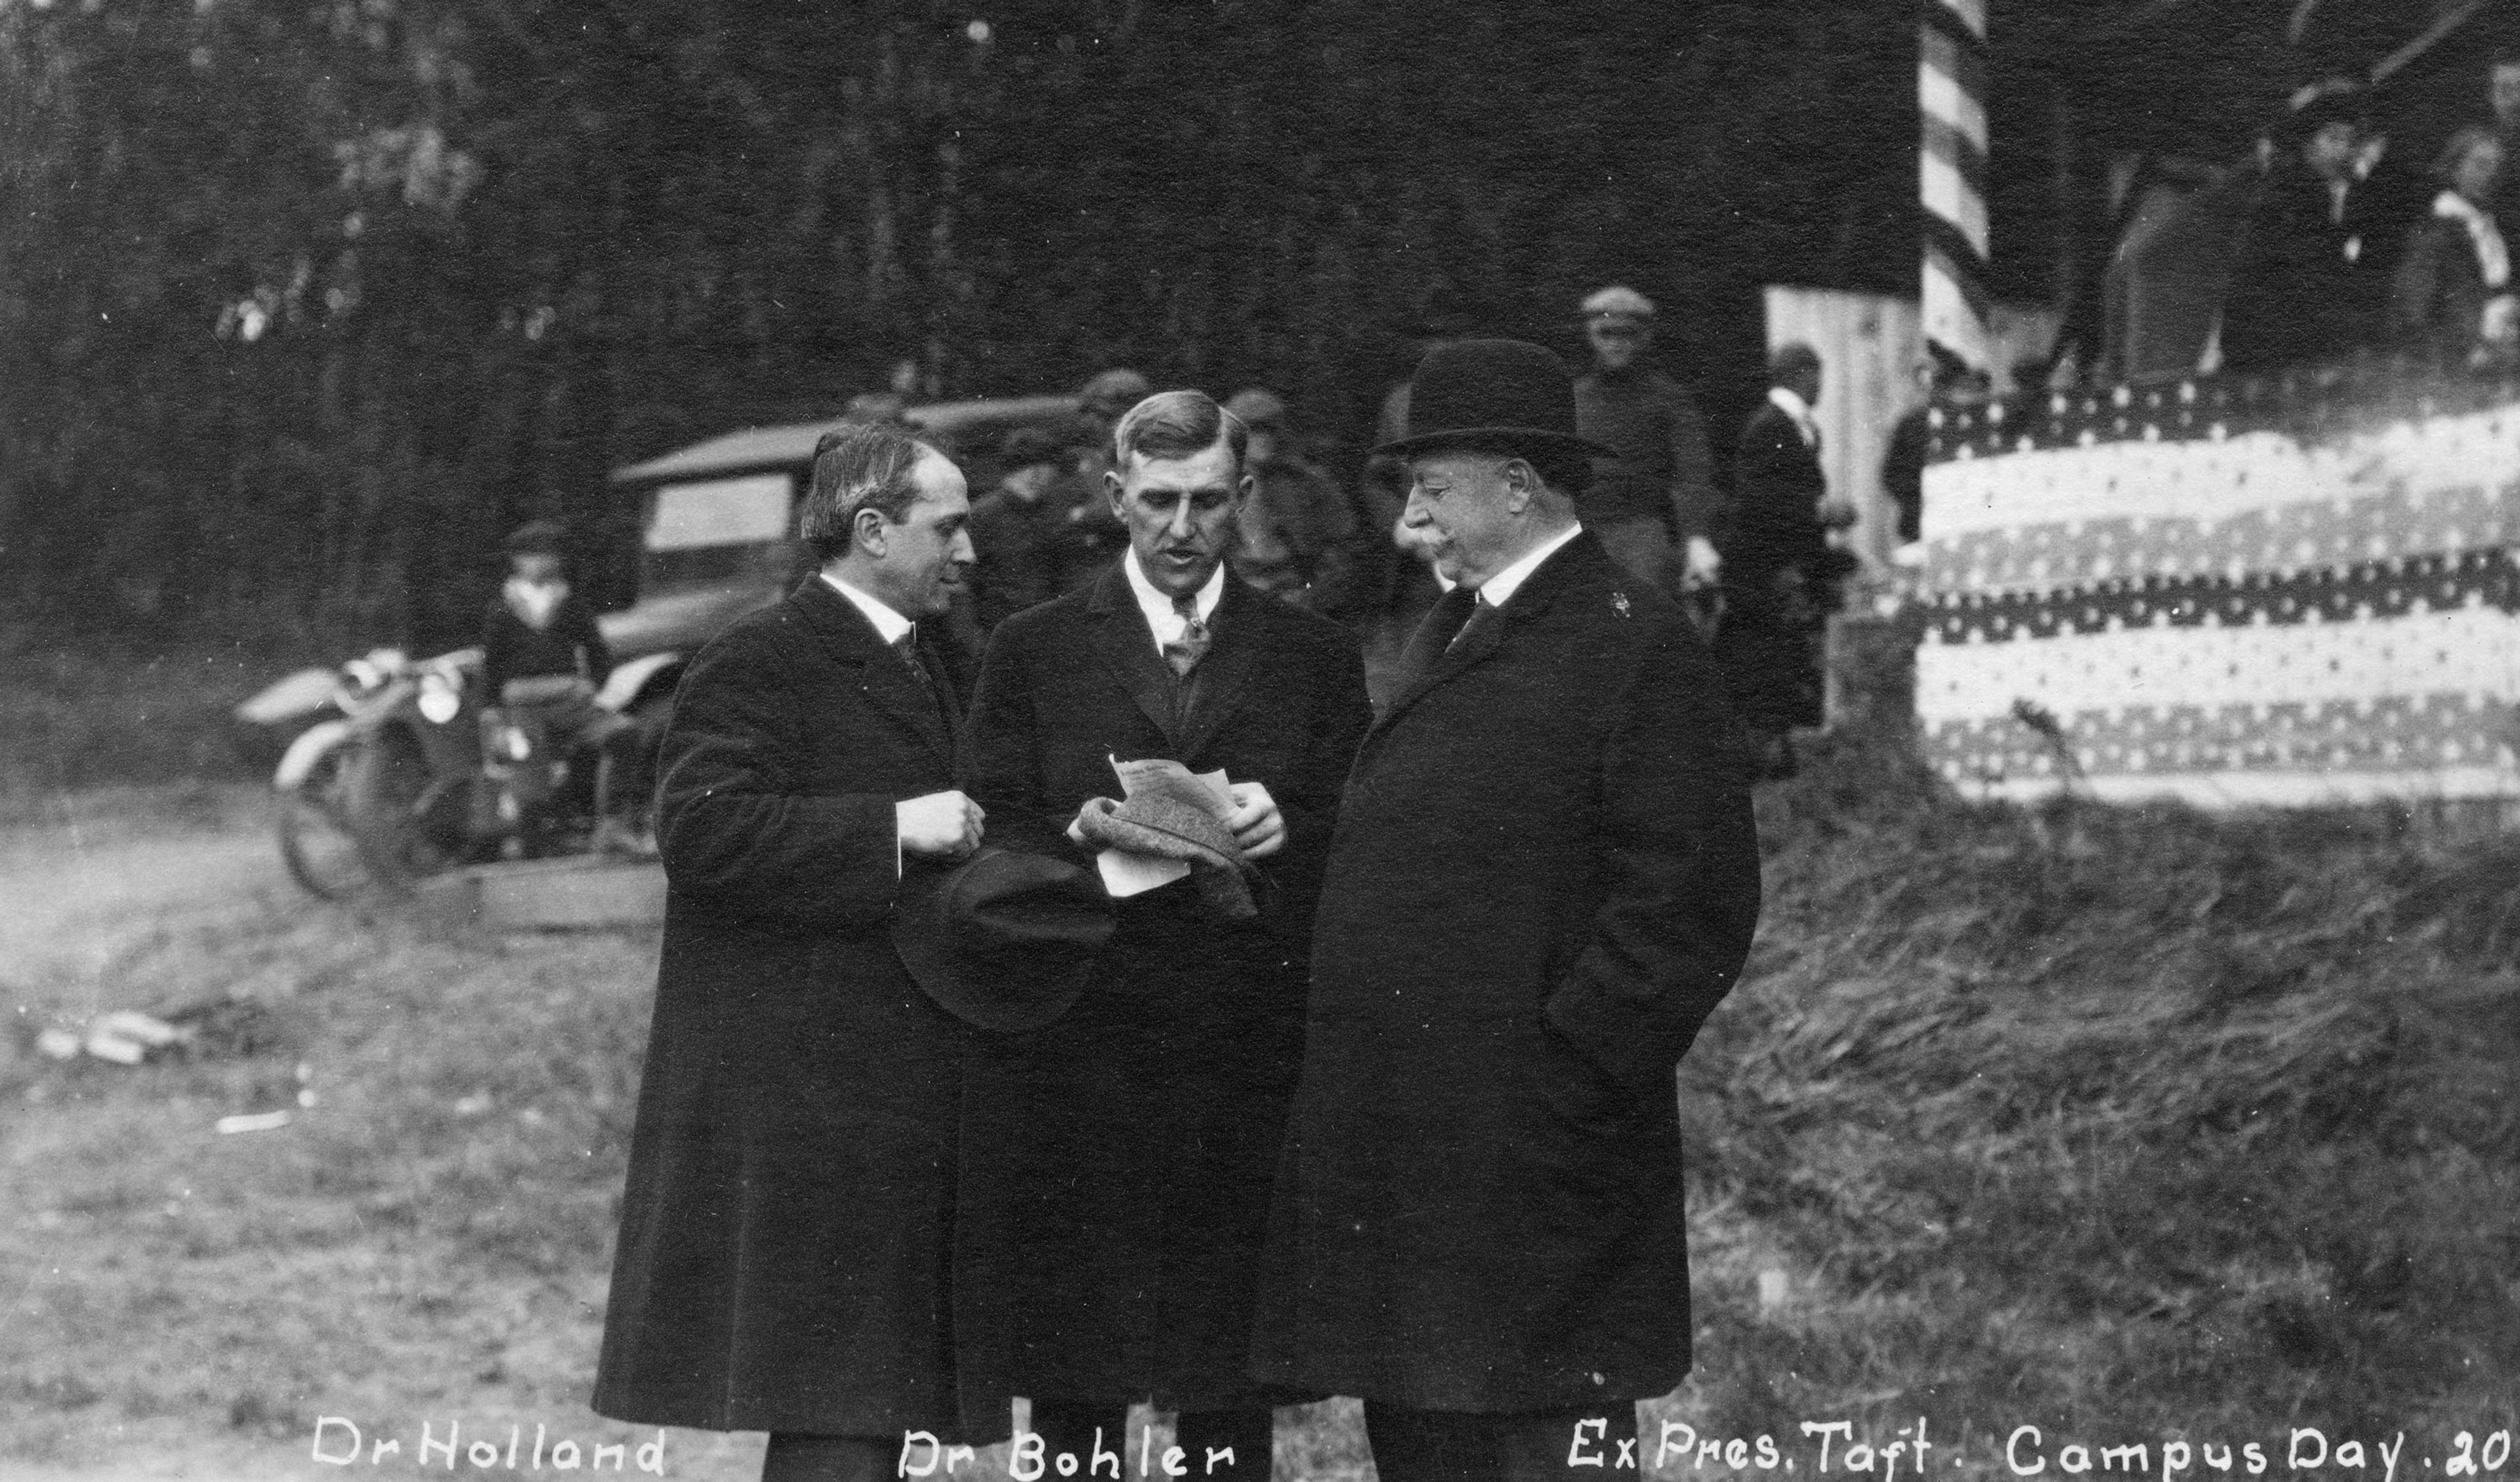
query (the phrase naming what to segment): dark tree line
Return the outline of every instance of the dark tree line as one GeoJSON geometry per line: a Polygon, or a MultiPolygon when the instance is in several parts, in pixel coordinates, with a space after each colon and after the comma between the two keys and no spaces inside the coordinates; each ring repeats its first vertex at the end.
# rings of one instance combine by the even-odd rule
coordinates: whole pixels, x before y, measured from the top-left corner
{"type": "MultiPolygon", "coordinates": [[[[1111,362],[1217,391],[1271,384],[1316,428],[1358,443],[1420,308],[1445,294],[1492,327],[1577,349],[1570,310],[1582,292],[1619,278],[1666,305],[1663,357],[1730,427],[1758,393],[1758,285],[1783,281],[1910,292],[1915,273],[1913,10],[1877,0],[1774,3],[1035,0],[834,4],[783,0],[6,0],[0,18],[0,564],[14,621],[159,633],[194,628],[434,644],[466,632],[499,533],[538,514],[619,535],[607,469],[744,423],[830,414],[907,357],[937,395],[1063,390],[1111,362]]],[[[2046,247],[2029,243],[2016,275],[2040,289],[2046,247]]]]}

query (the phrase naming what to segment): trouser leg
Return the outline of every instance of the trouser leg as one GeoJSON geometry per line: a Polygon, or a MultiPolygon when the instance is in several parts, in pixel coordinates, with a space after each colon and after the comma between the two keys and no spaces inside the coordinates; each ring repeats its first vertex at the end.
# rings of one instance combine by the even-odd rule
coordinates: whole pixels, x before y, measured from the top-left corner
{"type": "Polygon", "coordinates": [[[762,1482],[886,1482],[892,1475],[899,1454],[899,1441],[776,1431],[770,1436],[761,1473],[762,1482]]]}
{"type": "Polygon", "coordinates": [[[1478,1415],[1418,1410],[1366,1401],[1368,1439],[1380,1482],[1619,1482],[1617,1472],[1641,1467],[1632,1448],[1621,1466],[1621,1442],[1634,1443],[1636,1422],[1634,1402],[1608,1403],[1598,1407],[1517,1415],[1478,1415]]]}
{"type": "Polygon", "coordinates": [[[1075,1482],[1115,1482],[1129,1473],[1129,1440],[1126,1433],[1129,1408],[1125,1402],[1056,1400],[1035,1397],[1031,1403],[1031,1430],[1043,1439],[1044,1482],[1058,1482],[1063,1475],[1055,1463],[1062,1452],[1076,1456],[1075,1482]]]}
{"type": "Polygon", "coordinates": [[[1230,1479],[1234,1482],[1269,1482],[1273,1453],[1274,1410],[1265,1408],[1179,1412],[1175,1436],[1191,1478],[1230,1479]]]}

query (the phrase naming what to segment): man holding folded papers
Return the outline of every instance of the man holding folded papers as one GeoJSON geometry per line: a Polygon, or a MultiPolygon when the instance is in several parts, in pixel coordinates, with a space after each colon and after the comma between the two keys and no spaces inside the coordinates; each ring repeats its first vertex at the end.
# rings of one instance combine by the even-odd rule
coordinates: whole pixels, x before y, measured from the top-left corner
{"type": "Polygon", "coordinates": [[[1178,1440],[1192,1475],[1267,1479],[1273,1404],[1314,1396],[1264,1389],[1246,1376],[1253,1286],[1286,1110],[1300,1059],[1312,916],[1343,778],[1370,717],[1358,643],[1340,627],[1244,586],[1223,564],[1248,493],[1244,429],[1202,392],[1171,390],[1141,400],[1118,424],[1105,494],[1131,538],[1127,556],[1088,587],[1011,618],[991,637],[967,739],[969,777],[995,842],[1095,865],[1120,904],[1107,961],[1062,1016],[1031,1033],[983,1036],[968,1061],[954,1279],[956,1362],[973,1440],[1005,1430],[1010,1396],[1026,1395],[1047,1457],[1121,1453],[1127,1406],[1146,1401],[1179,1412],[1178,1440]]]}

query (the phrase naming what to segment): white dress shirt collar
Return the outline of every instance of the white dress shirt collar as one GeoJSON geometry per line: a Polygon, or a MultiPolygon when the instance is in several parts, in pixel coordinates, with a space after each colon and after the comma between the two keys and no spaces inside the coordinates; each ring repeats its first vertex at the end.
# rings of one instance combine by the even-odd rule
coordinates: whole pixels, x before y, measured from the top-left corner
{"type": "MultiPolygon", "coordinates": [[[[1148,578],[1134,547],[1125,555],[1122,567],[1139,606],[1148,622],[1158,653],[1166,644],[1181,642],[1188,623],[1174,607],[1173,599],[1155,588],[1148,578]]],[[[1211,622],[1224,589],[1228,573],[1222,561],[1195,595],[1194,609],[1201,623],[1211,622]]]]}
{"type": "Polygon", "coordinates": [[[914,623],[886,605],[829,572],[823,572],[820,578],[852,604],[874,625],[882,641],[888,646],[898,643],[901,638],[914,630],[914,623]]]}
{"type": "Polygon", "coordinates": [[[1477,590],[1480,603],[1492,608],[1501,607],[1538,567],[1546,560],[1580,534],[1583,528],[1579,521],[1541,544],[1487,579],[1477,590]]]}
{"type": "Polygon", "coordinates": [[[1800,436],[1807,447],[1817,446],[1819,432],[1813,409],[1798,393],[1785,386],[1772,386],[1767,393],[1769,402],[1785,412],[1793,422],[1800,436]]]}

